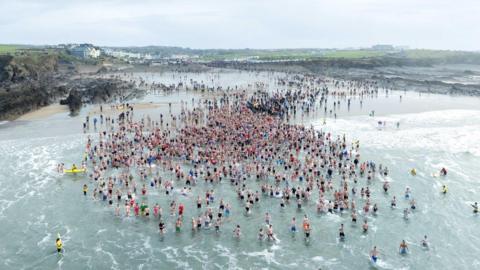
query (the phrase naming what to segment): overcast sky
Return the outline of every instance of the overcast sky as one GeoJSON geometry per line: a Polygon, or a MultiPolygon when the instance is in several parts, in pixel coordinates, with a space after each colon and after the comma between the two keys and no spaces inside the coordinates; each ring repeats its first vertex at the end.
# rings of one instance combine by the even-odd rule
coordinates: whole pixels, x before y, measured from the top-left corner
{"type": "Polygon", "coordinates": [[[101,45],[121,46],[130,45],[159,45],[198,48],[326,48],[365,47],[374,44],[406,45],[417,48],[480,50],[480,0],[235,0],[50,0],[0,0],[0,43],[19,44],[49,44],[86,42],[101,45]]]}

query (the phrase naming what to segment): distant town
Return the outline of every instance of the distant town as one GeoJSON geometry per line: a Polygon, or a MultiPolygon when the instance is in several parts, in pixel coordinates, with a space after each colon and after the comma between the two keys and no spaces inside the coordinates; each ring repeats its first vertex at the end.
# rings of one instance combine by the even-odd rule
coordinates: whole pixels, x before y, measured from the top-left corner
{"type": "Polygon", "coordinates": [[[144,63],[157,64],[179,63],[183,62],[202,63],[221,60],[245,62],[260,62],[299,61],[322,57],[333,58],[358,58],[378,56],[382,56],[388,54],[398,54],[410,48],[407,46],[397,46],[386,44],[382,44],[374,45],[368,48],[326,49],[267,49],[263,50],[253,49],[217,49],[201,50],[185,48],[160,46],[132,47],[103,47],[86,43],[81,44],[61,44],[54,46],[47,46],[51,49],[59,49],[64,50],[70,55],[80,59],[97,59],[102,56],[106,56],[116,58],[132,64],[140,64],[144,63]]]}
{"type": "Polygon", "coordinates": [[[347,48],[339,49],[317,48],[282,49],[194,49],[181,47],[163,46],[145,46],[119,47],[99,46],[87,43],[79,44],[63,44],[43,46],[27,45],[0,45],[0,55],[18,55],[53,54],[68,62],[83,62],[93,64],[109,65],[113,63],[120,63],[137,65],[160,66],[182,64],[211,64],[220,67],[232,64],[248,64],[303,63],[303,64],[316,62],[316,66],[330,67],[351,67],[370,68],[378,66],[426,66],[436,64],[444,64],[467,63],[475,64],[480,63],[480,53],[469,51],[436,50],[426,49],[412,49],[407,46],[399,46],[388,44],[378,44],[364,48],[347,48]],[[324,64],[318,66],[319,62],[324,64]]]}

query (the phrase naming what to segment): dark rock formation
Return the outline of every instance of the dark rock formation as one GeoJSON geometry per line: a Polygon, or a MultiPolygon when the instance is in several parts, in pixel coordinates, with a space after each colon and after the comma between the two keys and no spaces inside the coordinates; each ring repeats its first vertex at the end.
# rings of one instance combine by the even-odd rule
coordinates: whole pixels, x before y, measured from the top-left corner
{"type": "Polygon", "coordinates": [[[23,114],[43,107],[58,101],[59,99],[64,98],[61,103],[69,106],[73,115],[80,109],[83,103],[96,103],[112,101],[118,98],[123,99],[135,92],[135,85],[126,83],[117,79],[102,79],[91,77],[77,76],[74,66],[75,64],[61,59],[55,54],[50,54],[39,52],[14,56],[8,55],[4,55],[0,56],[0,120],[9,119],[13,119],[23,114]]]}
{"type": "Polygon", "coordinates": [[[85,78],[73,80],[67,85],[72,89],[67,98],[60,101],[60,104],[64,105],[68,105],[72,114],[76,114],[84,103],[89,103],[87,104],[110,102],[116,100],[122,101],[133,92],[138,91],[133,83],[129,83],[116,79],[85,78]]]}
{"type": "Polygon", "coordinates": [[[71,113],[74,114],[76,114],[80,109],[82,105],[82,97],[78,90],[72,90],[66,99],[60,100],[60,104],[63,105],[68,105],[71,113]]]}
{"type": "Polygon", "coordinates": [[[34,55],[22,55],[16,56],[4,55],[0,56],[0,119],[11,119],[28,112],[42,107],[52,103],[58,97],[66,94],[67,90],[60,82],[64,74],[58,72],[58,59],[55,55],[45,54],[36,54],[34,55]]]}

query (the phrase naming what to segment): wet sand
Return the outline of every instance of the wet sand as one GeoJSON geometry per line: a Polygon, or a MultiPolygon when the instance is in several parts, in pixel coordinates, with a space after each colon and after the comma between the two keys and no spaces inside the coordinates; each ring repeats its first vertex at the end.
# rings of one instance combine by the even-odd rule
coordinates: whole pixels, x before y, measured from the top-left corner
{"type": "MultiPolygon", "coordinates": [[[[60,113],[70,112],[68,106],[66,105],[53,104],[30,112],[23,115],[15,120],[24,121],[40,120],[51,116],[60,113]]],[[[142,103],[132,104],[135,110],[143,110],[159,108],[164,106],[168,106],[168,102],[163,102],[161,103],[142,103]]],[[[115,109],[105,103],[103,106],[103,115],[109,115],[126,109],[119,106],[115,109]]],[[[100,114],[100,107],[98,104],[87,113],[90,115],[100,114]]]]}
{"type": "Polygon", "coordinates": [[[67,105],[53,104],[30,112],[23,115],[18,118],[17,119],[17,120],[24,121],[37,120],[41,119],[60,113],[68,112],[69,110],[67,105]]]}

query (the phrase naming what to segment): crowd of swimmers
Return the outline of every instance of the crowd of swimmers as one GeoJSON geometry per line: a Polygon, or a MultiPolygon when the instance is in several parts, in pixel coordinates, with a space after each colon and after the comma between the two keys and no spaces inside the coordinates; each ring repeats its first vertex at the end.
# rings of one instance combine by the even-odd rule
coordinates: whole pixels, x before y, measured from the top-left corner
{"type": "MultiPolygon", "coordinates": [[[[349,142],[345,135],[340,136],[287,121],[289,116],[299,113],[307,115],[321,107],[325,114],[335,112],[327,104],[328,98],[339,98],[334,104],[340,107],[340,99],[347,100],[350,107],[351,97],[378,95],[378,88],[374,82],[355,82],[333,81],[328,83],[312,76],[298,76],[289,82],[297,88],[273,93],[263,92],[236,92],[202,100],[192,98],[190,107],[183,101],[180,114],[162,115],[154,121],[151,117],[134,118],[134,108],[126,104],[115,117],[100,117],[99,130],[88,136],[83,163],[88,167],[88,182],[82,186],[83,195],[89,195],[112,207],[115,215],[153,218],[157,221],[160,234],[165,234],[171,227],[180,234],[190,219],[192,231],[198,231],[203,228],[213,228],[216,233],[222,233],[226,224],[230,224],[234,238],[243,238],[240,224],[235,223],[242,211],[246,215],[259,215],[256,205],[265,200],[277,201],[280,209],[295,208],[305,214],[300,224],[293,216],[287,228],[293,233],[301,231],[308,242],[315,230],[309,217],[312,213],[325,214],[336,214],[349,213],[352,223],[357,223],[360,214],[363,218],[360,233],[369,233],[368,216],[375,217],[380,210],[379,203],[372,200],[375,184],[379,182],[386,195],[390,187],[388,167],[370,160],[361,160],[359,141],[349,142]],[[228,185],[237,195],[237,202],[229,201],[217,196],[215,190],[220,185],[228,185]],[[161,205],[149,203],[152,191],[168,198],[169,204],[163,206],[170,213],[165,213],[161,205]],[[168,224],[169,216],[174,220],[168,224]]],[[[263,241],[277,241],[271,212],[265,212],[265,224],[259,224],[257,239],[263,241]]],[[[408,206],[404,211],[404,218],[408,219],[410,213],[418,207],[410,188],[406,187],[404,197],[408,206]]],[[[343,222],[338,229],[338,238],[345,242],[347,233],[343,222]]],[[[380,252],[374,247],[370,254],[372,261],[376,262],[380,252]]],[[[399,253],[408,253],[407,243],[403,240],[400,245],[399,253]]],[[[397,208],[397,199],[394,195],[389,203],[392,209],[397,208]]],[[[90,119],[85,119],[84,128],[88,129],[90,119]]],[[[428,246],[426,235],[422,241],[422,246],[428,246]]],[[[476,202],[472,207],[478,213],[478,207],[476,202]]],[[[279,84],[288,83],[279,79],[279,84]]]]}

